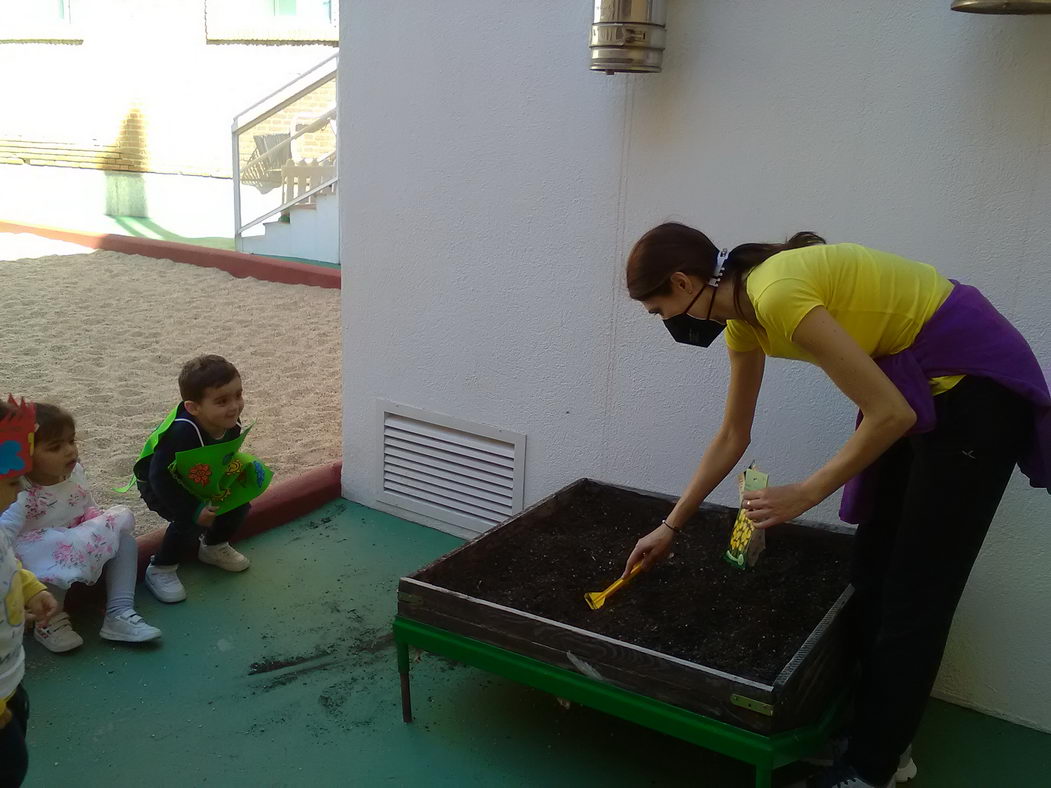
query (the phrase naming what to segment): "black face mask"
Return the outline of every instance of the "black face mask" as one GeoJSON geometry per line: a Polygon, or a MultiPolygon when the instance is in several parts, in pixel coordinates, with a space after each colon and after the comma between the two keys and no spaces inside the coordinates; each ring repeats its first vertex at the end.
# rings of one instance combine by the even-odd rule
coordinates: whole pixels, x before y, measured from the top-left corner
{"type": "Polygon", "coordinates": [[[710,285],[705,285],[692,300],[683,313],[666,319],[663,322],[676,342],[708,348],[725,328],[724,324],[710,319],[711,314],[714,303],[714,293],[705,319],[691,317],[688,313],[700,296],[710,285]]]}

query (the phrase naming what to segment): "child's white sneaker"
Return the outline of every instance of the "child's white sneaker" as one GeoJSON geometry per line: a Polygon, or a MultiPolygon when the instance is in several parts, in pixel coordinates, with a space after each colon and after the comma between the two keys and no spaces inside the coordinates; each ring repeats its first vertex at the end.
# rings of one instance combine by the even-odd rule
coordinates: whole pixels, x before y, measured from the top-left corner
{"type": "Polygon", "coordinates": [[[101,637],[108,640],[135,643],[150,641],[161,637],[161,630],[146,623],[139,614],[131,608],[116,615],[106,615],[100,633],[101,637]]]}
{"type": "Polygon", "coordinates": [[[207,545],[202,541],[200,545],[198,554],[199,560],[203,563],[215,566],[230,572],[242,572],[250,566],[249,560],[226,542],[213,545],[207,545]]]}
{"type": "Polygon", "coordinates": [[[146,568],[145,579],[145,584],[158,600],[167,603],[176,603],[186,599],[186,591],[177,575],[178,564],[167,566],[156,566],[151,564],[146,568]]]}
{"type": "Polygon", "coordinates": [[[52,616],[47,626],[43,626],[38,622],[34,629],[34,639],[53,653],[64,653],[80,647],[83,643],[82,637],[73,630],[68,614],[63,611],[52,616]]]}

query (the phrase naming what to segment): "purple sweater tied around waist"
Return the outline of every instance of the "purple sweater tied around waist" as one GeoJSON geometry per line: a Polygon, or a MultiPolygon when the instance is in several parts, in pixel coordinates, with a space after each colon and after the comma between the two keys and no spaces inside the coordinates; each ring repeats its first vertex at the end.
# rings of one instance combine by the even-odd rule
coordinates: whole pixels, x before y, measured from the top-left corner
{"type": "MultiPolygon", "coordinates": [[[[902,393],[916,414],[917,420],[909,435],[931,432],[936,426],[935,405],[929,382],[931,378],[961,374],[989,378],[1031,402],[1033,406],[1033,425],[1032,441],[1018,463],[1033,487],[1051,488],[1051,398],[1045,376],[1030,346],[1017,329],[976,288],[953,281],[954,288],[946,300],[919,332],[912,346],[900,353],[875,359],[876,363],[902,393]]],[[[839,516],[846,522],[859,524],[870,515],[874,502],[875,470],[871,467],[848,482],[844,490],[839,516]]]]}

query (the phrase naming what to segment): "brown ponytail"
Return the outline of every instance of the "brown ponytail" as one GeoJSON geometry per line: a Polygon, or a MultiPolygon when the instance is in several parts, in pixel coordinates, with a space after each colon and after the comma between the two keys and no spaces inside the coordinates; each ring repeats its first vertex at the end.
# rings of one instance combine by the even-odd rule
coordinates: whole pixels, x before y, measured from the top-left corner
{"type": "MultiPolygon", "coordinates": [[[[629,255],[626,270],[626,283],[630,298],[641,301],[668,292],[671,275],[680,272],[708,281],[714,274],[719,250],[704,233],[679,223],[665,223],[650,230],[637,241],[629,255]]],[[[823,238],[810,231],[802,231],[794,234],[783,244],[761,243],[748,243],[737,246],[728,255],[724,270],[736,285],[735,298],[738,308],[745,273],[775,254],[787,250],[826,243],[823,238]]]]}
{"type": "Polygon", "coordinates": [[[748,243],[737,246],[730,252],[725,265],[725,271],[735,285],[734,296],[735,307],[740,311],[742,294],[744,290],[744,277],[747,271],[757,266],[774,255],[787,250],[827,243],[824,238],[811,231],[798,231],[781,244],[767,243],[748,243]]]}

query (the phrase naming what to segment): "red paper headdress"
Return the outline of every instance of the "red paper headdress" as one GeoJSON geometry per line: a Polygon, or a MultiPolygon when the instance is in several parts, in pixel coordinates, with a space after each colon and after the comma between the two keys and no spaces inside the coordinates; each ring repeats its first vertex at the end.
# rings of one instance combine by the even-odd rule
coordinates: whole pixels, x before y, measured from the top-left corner
{"type": "Polygon", "coordinates": [[[0,478],[25,475],[32,469],[32,457],[36,424],[35,415],[36,411],[34,403],[26,403],[24,399],[18,402],[9,394],[8,403],[15,412],[1,413],[0,418],[0,478]]]}

